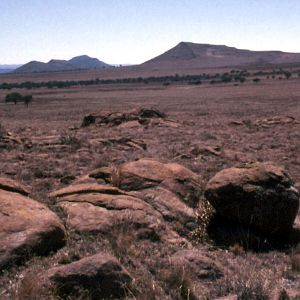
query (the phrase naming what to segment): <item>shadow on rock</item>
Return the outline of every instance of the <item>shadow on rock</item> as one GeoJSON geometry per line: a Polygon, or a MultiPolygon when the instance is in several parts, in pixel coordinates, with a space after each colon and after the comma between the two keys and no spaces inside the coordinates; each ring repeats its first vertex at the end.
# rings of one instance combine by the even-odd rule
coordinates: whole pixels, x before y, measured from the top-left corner
{"type": "Polygon", "coordinates": [[[292,228],[290,232],[284,235],[273,237],[268,237],[255,230],[237,223],[230,221],[216,215],[211,219],[211,220],[207,229],[208,236],[216,245],[216,246],[228,248],[230,249],[238,247],[242,251],[266,252],[274,250],[284,251],[296,246],[300,241],[300,232],[299,228],[292,228]]]}

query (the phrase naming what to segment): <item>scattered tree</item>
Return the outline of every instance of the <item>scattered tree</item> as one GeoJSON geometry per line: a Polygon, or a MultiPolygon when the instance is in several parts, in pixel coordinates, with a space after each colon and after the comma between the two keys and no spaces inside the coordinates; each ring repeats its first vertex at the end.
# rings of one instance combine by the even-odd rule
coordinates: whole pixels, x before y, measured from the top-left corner
{"type": "Polygon", "coordinates": [[[16,106],[17,102],[21,101],[22,97],[22,95],[20,93],[14,92],[13,93],[7,94],[5,98],[5,101],[6,103],[13,102],[16,106]]]}
{"type": "Polygon", "coordinates": [[[22,96],[20,93],[14,92],[6,95],[5,100],[6,103],[14,103],[16,106],[17,102],[24,102],[24,106],[25,104],[28,108],[30,101],[31,103],[33,98],[32,95],[28,95],[22,96]]]}

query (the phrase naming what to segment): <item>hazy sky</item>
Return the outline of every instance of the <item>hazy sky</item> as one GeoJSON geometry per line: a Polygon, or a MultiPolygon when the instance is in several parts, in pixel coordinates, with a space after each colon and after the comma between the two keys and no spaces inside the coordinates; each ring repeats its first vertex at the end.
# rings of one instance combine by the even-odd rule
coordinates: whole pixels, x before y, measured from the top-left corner
{"type": "Polygon", "coordinates": [[[280,50],[294,52],[300,52],[300,0],[0,0],[0,64],[25,63],[31,60],[47,61],[52,58],[67,59],[77,55],[86,54],[100,59],[108,63],[141,63],[169,49],[181,41],[188,41],[199,43],[224,44],[244,49],[259,50],[280,50]]]}

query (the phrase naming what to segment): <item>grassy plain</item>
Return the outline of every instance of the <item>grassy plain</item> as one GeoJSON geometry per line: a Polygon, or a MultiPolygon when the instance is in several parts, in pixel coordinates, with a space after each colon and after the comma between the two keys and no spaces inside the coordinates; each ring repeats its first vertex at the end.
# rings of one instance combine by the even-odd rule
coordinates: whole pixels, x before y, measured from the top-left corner
{"type": "MultiPolygon", "coordinates": [[[[0,90],[0,121],[3,128],[21,139],[24,143],[0,150],[0,175],[19,180],[32,188],[32,197],[49,205],[52,209],[56,210],[47,193],[76,181],[97,167],[105,165],[114,165],[140,158],[153,158],[168,162],[177,162],[191,169],[203,177],[205,183],[217,172],[231,166],[257,161],[271,161],[286,168],[298,187],[300,186],[300,78],[295,77],[288,80],[264,79],[258,83],[248,81],[243,84],[203,85],[172,84],[168,86],[147,84],[99,85],[61,89],[38,89],[18,91],[33,94],[33,101],[27,109],[23,104],[5,104],[4,99],[7,91],[0,90]],[[88,127],[84,128],[80,127],[84,114],[107,111],[125,111],[136,108],[156,108],[166,113],[173,125],[145,126],[88,127]],[[146,150],[124,146],[123,144],[104,143],[100,140],[120,137],[143,140],[147,147],[146,150]],[[282,118],[273,123],[271,118],[279,116],[291,116],[288,120],[282,118]],[[194,148],[200,148],[200,152],[195,154],[194,148]]],[[[272,290],[272,283],[276,282],[275,287],[300,289],[299,273],[292,271],[290,260],[291,249],[255,254],[241,251],[237,254],[209,243],[196,246],[236,271],[230,279],[232,283],[223,283],[231,293],[236,293],[250,286],[253,290],[266,289],[272,290]]],[[[3,295],[11,296],[17,284],[20,273],[35,266],[52,263],[53,258],[44,258],[13,270],[9,275],[5,274],[0,279],[3,295]]],[[[225,295],[226,291],[214,286],[208,294],[212,296],[225,295]]],[[[77,246],[80,251],[90,252],[89,246],[77,246]]],[[[159,277],[154,277],[157,284],[163,286],[159,277]]],[[[87,238],[92,248],[96,240],[87,238]]],[[[127,267],[130,271],[132,267],[128,261],[127,267]]],[[[74,246],[74,240],[69,243],[74,246]]]]}

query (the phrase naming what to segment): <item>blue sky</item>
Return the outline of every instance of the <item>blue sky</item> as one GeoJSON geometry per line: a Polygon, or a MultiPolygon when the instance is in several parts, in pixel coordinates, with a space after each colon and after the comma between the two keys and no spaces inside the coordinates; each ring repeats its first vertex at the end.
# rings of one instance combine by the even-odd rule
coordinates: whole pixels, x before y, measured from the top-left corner
{"type": "Polygon", "coordinates": [[[61,59],[68,59],[77,55],[86,54],[100,59],[109,63],[140,63],[152,58],[174,46],[181,41],[189,41],[197,43],[223,44],[245,49],[258,50],[280,50],[300,53],[300,0],[153,0],[0,0],[0,64],[25,63],[31,60],[47,61],[52,58],[61,59]]]}

